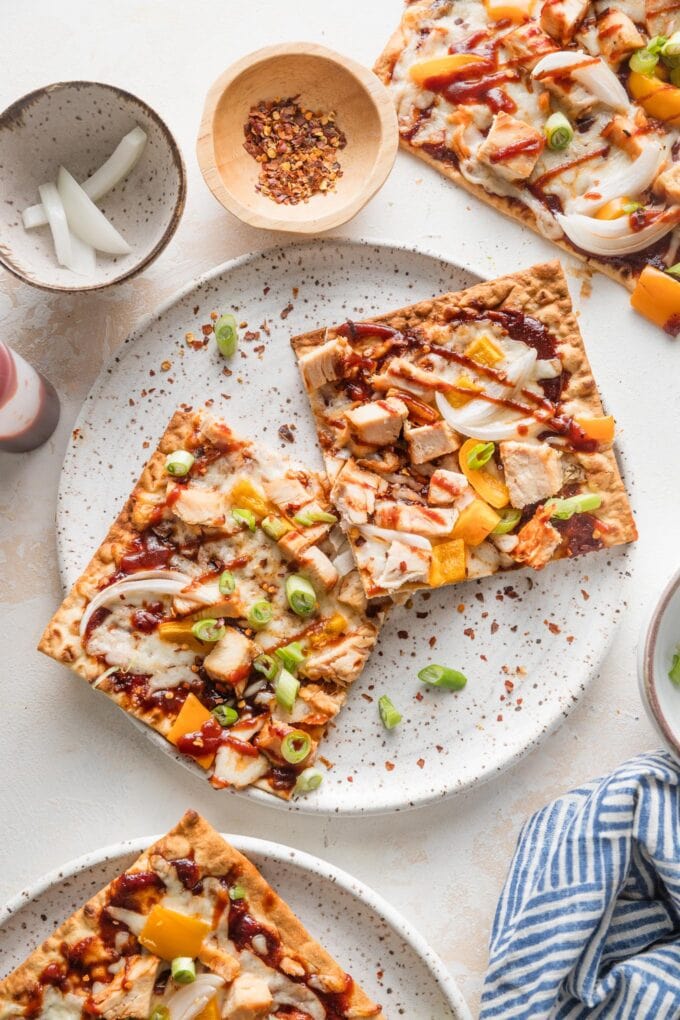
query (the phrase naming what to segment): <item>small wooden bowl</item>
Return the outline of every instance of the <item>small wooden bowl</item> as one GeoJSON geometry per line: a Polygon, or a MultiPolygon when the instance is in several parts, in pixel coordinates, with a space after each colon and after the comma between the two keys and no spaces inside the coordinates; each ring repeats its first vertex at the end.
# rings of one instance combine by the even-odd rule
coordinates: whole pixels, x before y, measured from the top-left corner
{"type": "Polygon", "coordinates": [[[385,88],[373,73],[357,63],[322,46],[310,43],[286,43],[261,49],[236,62],[216,80],[207,95],[197,145],[197,157],[205,182],[220,203],[243,221],[256,227],[302,233],[317,233],[337,226],[351,219],[381,187],[393,165],[398,145],[398,128],[394,105],[385,88]],[[301,104],[315,111],[336,112],[338,126],[347,136],[347,145],[337,155],[343,171],[333,190],[294,205],[279,204],[256,191],[260,165],[244,148],[244,128],[250,109],[260,101],[298,96],[301,104]]]}

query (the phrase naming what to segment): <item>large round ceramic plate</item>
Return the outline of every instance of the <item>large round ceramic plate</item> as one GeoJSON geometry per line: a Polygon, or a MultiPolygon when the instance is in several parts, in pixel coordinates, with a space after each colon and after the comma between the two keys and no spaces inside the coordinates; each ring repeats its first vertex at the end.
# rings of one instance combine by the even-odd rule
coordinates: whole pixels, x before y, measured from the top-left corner
{"type": "MultiPolygon", "coordinates": [[[[383,1008],[387,1016],[397,1017],[471,1020],[471,1016],[452,977],[421,936],[383,898],[345,872],[309,854],[268,841],[225,834],[225,838],[246,855],[287,902],[307,928],[383,1008]]],[[[154,839],[149,838],[126,842],[87,855],[44,877],[0,910],[0,977],[9,973],[62,921],[111,880],[127,868],[154,839]]]]}
{"type": "MultiPolygon", "coordinates": [[[[540,573],[517,572],[419,595],[390,615],[377,648],[324,745],[322,754],[334,764],[318,792],[290,803],[294,810],[351,813],[397,810],[437,799],[497,774],[539,742],[574,706],[604,655],[619,619],[630,552],[618,549],[552,565],[540,573]],[[459,694],[422,686],[415,674],[432,661],[457,667],[470,678],[467,687],[459,694]],[[397,730],[387,733],[380,723],[376,699],[387,693],[405,717],[397,730]]],[[[231,262],[191,285],[129,337],[88,395],[65,459],[58,505],[58,539],[64,582],[72,584],[103,537],[178,404],[200,405],[208,399],[242,434],[258,436],[280,450],[321,466],[310,412],[289,345],[290,335],[349,317],[366,317],[479,281],[472,273],[430,255],[392,246],[327,240],[278,248],[231,262]],[[244,326],[240,353],[231,363],[229,376],[213,342],[197,351],[186,345],[185,333],[199,335],[212,310],[234,311],[244,326]],[[278,430],[284,424],[295,424],[294,445],[282,441],[278,430]]],[[[147,728],[153,742],[203,776],[202,770],[176,754],[167,742],[147,728]]],[[[246,794],[277,806],[286,804],[259,790],[246,794]]]]}

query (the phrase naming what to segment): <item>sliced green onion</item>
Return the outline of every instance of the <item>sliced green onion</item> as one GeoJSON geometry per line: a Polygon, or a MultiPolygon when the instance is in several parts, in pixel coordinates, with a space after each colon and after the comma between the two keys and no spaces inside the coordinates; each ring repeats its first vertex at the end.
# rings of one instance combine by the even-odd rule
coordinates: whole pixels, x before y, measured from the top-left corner
{"type": "Polygon", "coordinates": [[[624,203],[621,208],[623,212],[628,215],[632,214],[640,209],[644,208],[644,204],[634,201],[630,201],[632,202],[624,203]]]}
{"type": "Polygon", "coordinates": [[[231,901],[237,901],[246,898],[247,893],[245,888],[241,884],[236,884],[229,889],[229,894],[231,901]]]}
{"type": "Polygon", "coordinates": [[[285,735],[281,742],[281,755],[287,763],[295,765],[299,764],[307,758],[311,750],[312,744],[311,737],[305,732],[301,730],[293,730],[285,735]]]}
{"type": "Polygon", "coordinates": [[[678,68],[680,61],[680,32],[674,32],[665,42],[661,48],[660,52],[663,60],[666,65],[671,68],[678,68]]]}
{"type": "Polygon", "coordinates": [[[254,660],[253,665],[256,671],[264,675],[266,679],[270,681],[274,679],[278,670],[278,666],[275,660],[270,656],[263,653],[254,660]]]}
{"type": "Polygon", "coordinates": [[[281,518],[275,515],[268,515],[262,520],[261,525],[262,529],[268,537],[276,541],[291,530],[292,530],[289,524],[281,518]]]}
{"type": "Polygon", "coordinates": [[[214,328],[217,345],[220,352],[223,356],[228,357],[233,356],[237,349],[238,341],[237,323],[235,317],[231,314],[225,314],[220,317],[215,324],[214,328]]]}
{"type": "Polygon", "coordinates": [[[338,522],[338,518],[334,515],[325,511],[311,510],[303,510],[293,516],[293,520],[298,524],[304,527],[309,527],[316,523],[325,523],[334,524],[338,522]]]}
{"type": "Polygon", "coordinates": [[[149,1016],[149,1020],[170,1020],[170,1014],[168,1008],[160,1003],[159,1005],[155,1006],[149,1016]]]}
{"type": "Polygon", "coordinates": [[[241,508],[234,508],[231,512],[232,518],[239,524],[248,528],[251,532],[255,532],[257,521],[253,512],[247,509],[241,508]]]}
{"type": "Polygon", "coordinates": [[[680,263],[675,263],[674,265],[666,269],[665,272],[673,276],[680,277],[680,263]]]}
{"type": "Polygon", "coordinates": [[[657,53],[651,52],[649,46],[636,51],[631,57],[629,61],[629,68],[636,73],[646,76],[652,76],[659,61],[659,57],[657,53]]]}
{"type": "Polygon", "coordinates": [[[292,712],[296,700],[300,685],[299,681],[285,668],[281,668],[276,678],[274,686],[276,700],[278,704],[288,712],[292,712]]]}
{"type": "Polygon", "coordinates": [[[574,136],[574,131],[571,124],[564,114],[558,112],[551,115],[546,122],[544,126],[544,131],[548,146],[551,150],[558,151],[566,149],[570,144],[574,136]]]}
{"type": "Polygon", "coordinates": [[[224,570],[220,576],[218,586],[220,594],[225,595],[230,595],[235,591],[236,585],[234,574],[229,570],[224,570]]]}
{"type": "Polygon", "coordinates": [[[189,984],[195,981],[196,977],[196,969],[194,960],[190,957],[177,957],[172,960],[171,965],[171,974],[174,981],[179,984],[189,984]]]}
{"type": "Polygon", "coordinates": [[[495,450],[495,442],[489,442],[487,443],[478,443],[471,449],[467,457],[467,466],[472,470],[478,470],[482,468],[487,464],[494,454],[495,450]]]}
{"type": "Polygon", "coordinates": [[[167,455],[165,465],[166,472],[174,477],[181,477],[187,475],[191,469],[195,461],[195,457],[190,452],[183,450],[177,450],[167,455]]]}
{"type": "Polygon", "coordinates": [[[227,633],[225,626],[219,624],[216,619],[206,618],[197,621],[192,625],[191,630],[194,637],[203,642],[216,642],[222,639],[227,633]]]}
{"type": "Polygon", "coordinates": [[[395,728],[402,719],[402,716],[396,708],[388,696],[384,695],[379,698],[378,706],[380,717],[385,728],[391,730],[395,728]]]}
{"type": "Polygon", "coordinates": [[[294,795],[305,794],[317,789],[321,784],[323,780],[323,775],[318,769],[310,767],[302,771],[297,779],[293,792],[294,795]]]}
{"type": "Polygon", "coordinates": [[[493,529],[492,534],[499,535],[507,534],[513,531],[521,519],[522,512],[514,508],[508,508],[500,512],[501,519],[498,525],[493,529]]]}
{"type": "Polygon", "coordinates": [[[669,38],[663,35],[658,35],[651,38],[645,48],[651,53],[655,55],[662,53],[664,49],[670,41],[669,38]]]}
{"type": "Polygon", "coordinates": [[[247,617],[248,624],[256,629],[264,627],[271,622],[273,615],[273,605],[265,599],[261,599],[252,604],[248,610],[247,617]]]}
{"type": "Polygon", "coordinates": [[[602,496],[598,493],[585,493],[562,499],[550,499],[546,501],[545,506],[551,510],[551,517],[561,520],[568,520],[576,514],[598,509],[602,503],[602,496]]]}
{"type": "Polygon", "coordinates": [[[314,588],[308,580],[300,575],[292,574],[286,579],[286,595],[289,606],[296,615],[303,617],[310,616],[317,607],[317,598],[314,588]]]}
{"type": "Polygon", "coordinates": [[[305,661],[305,656],[300,642],[293,642],[283,647],[276,649],[274,654],[281,662],[284,668],[290,671],[294,670],[305,661]]]}
{"type": "Polygon", "coordinates": [[[239,715],[237,711],[233,708],[223,704],[219,704],[212,710],[212,714],[223,727],[229,727],[238,721],[239,715]]]}
{"type": "Polygon", "coordinates": [[[421,681],[430,685],[445,688],[456,691],[463,689],[467,683],[467,678],[460,672],[451,668],[435,664],[431,664],[419,671],[418,676],[421,681]]]}
{"type": "Polygon", "coordinates": [[[673,684],[680,687],[680,652],[676,652],[673,657],[671,668],[668,675],[673,684]]]}

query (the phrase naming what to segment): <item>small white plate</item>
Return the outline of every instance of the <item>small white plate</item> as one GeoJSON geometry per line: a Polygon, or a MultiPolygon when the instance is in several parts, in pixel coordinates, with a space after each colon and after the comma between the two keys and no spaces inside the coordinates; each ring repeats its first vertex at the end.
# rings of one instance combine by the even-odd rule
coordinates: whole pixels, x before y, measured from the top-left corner
{"type": "MultiPolygon", "coordinates": [[[[323,745],[323,755],[334,763],[318,792],[288,804],[294,810],[330,813],[376,813],[432,802],[498,774],[554,730],[580,698],[607,651],[623,609],[632,552],[624,547],[553,564],[541,572],[519,571],[415,596],[411,606],[393,610],[374,653],[323,745]],[[417,680],[417,671],[431,661],[457,667],[469,677],[467,687],[458,694],[426,687],[417,680]],[[385,732],[378,717],[377,698],[387,693],[405,718],[396,731],[385,732]]],[[[214,409],[245,435],[254,435],[284,452],[322,468],[310,411],[289,344],[290,335],[344,319],[368,317],[479,281],[473,273],[429,254],[387,244],[318,240],[240,258],[195,281],[139,326],[103,371],[82,408],[64,464],[58,502],[58,543],[64,583],[73,583],[100,542],[176,407],[183,402],[198,406],[213,397],[214,409]],[[186,345],[186,331],[199,335],[212,310],[233,311],[258,337],[240,342],[240,353],[226,364],[212,343],[197,352],[186,345]],[[294,445],[282,441],[277,430],[286,423],[296,425],[294,445]]],[[[203,772],[153,731],[143,728],[158,746],[203,777],[203,772]]],[[[246,794],[274,807],[287,803],[254,789],[246,794]]]]}
{"type": "MultiPolygon", "coordinates": [[[[311,932],[376,1002],[380,1002],[387,1016],[443,1020],[471,1020],[471,1015],[452,977],[418,932],[376,893],[345,872],[309,854],[265,840],[225,834],[225,838],[250,859],[311,932]]],[[[150,837],[125,842],[87,854],[42,878],[0,910],[0,976],[9,973],[62,921],[123,870],[158,837],[150,837]]]]}

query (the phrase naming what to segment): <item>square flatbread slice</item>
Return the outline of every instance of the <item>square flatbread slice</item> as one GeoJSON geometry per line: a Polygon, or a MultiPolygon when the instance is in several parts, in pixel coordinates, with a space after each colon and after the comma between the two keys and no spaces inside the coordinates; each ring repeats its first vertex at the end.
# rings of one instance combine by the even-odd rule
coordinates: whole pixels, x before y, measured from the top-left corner
{"type": "Polygon", "coordinates": [[[204,1020],[225,1018],[319,1020],[345,1018],[383,1018],[382,1011],[304,928],[299,920],[249,860],[232,847],[201,816],[189,810],[175,828],[145,851],[124,874],[116,878],[66,921],[14,971],[0,981],[0,1019],[41,1016],[69,1020],[98,1016],[111,1020],[157,1016],[200,1016],[204,1020]],[[176,957],[186,957],[197,976],[188,985],[172,979],[171,964],[176,957]]]}
{"type": "Polygon", "coordinates": [[[253,784],[282,798],[303,789],[323,732],[339,710],[375,643],[383,613],[366,607],[363,590],[343,533],[329,512],[327,479],[265,448],[238,437],[226,424],[201,411],[176,412],[133,492],[96,554],[49,624],[40,643],[40,650],[64,663],[203,767],[213,786],[242,788],[253,784]],[[177,452],[193,463],[184,476],[168,474],[166,459],[177,452]]]}
{"type": "MultiPolygon", "coordinates": [[[[374,67],[392,95],[398,116],[401,146],[486,203],[532,229],[632,290],[646,265],[662,270],[676,261],[680,192],[680,174],[676,162],[678,93],[657,81],[628,70],[629,57],[655,36],[678,28],[675,5],[590,3],[586,0],[538,0],[532,5],[518,3],[506,5],[480,0],[418,0],[407,3],[400,23],[374,67]],[[555,114],[569,121],[574,135],[566,147],[546,145],[547,123],[555,114]],[[645,208],[622,208],[633,198],[645,208]]],[[[666,329],[676,334],[679,323],[669,320],[666,329]]]]}
{"type": "Polygon", "coordinates": [[[330,481],[331,498],[342,518],[369,598],[475,578],[526,565],[539,569],[551,561],[632,541],[638,536],[612,447],[614,424],[603,412],[560,264],[551,262],[455,293],[449,293],[365,322],[350,322],[295,337],[292,341],[313,411],[330,481]]]}

